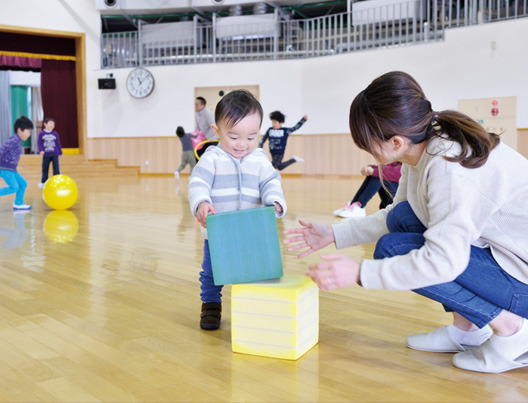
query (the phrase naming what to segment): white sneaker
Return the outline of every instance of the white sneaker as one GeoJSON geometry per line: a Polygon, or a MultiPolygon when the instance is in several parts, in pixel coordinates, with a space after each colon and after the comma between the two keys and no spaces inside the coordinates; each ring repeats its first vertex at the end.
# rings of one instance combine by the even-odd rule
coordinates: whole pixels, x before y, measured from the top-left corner
{"type": "Polygon", "coordinates": [[[20,205],[13,204],[13,209],[16,210],[28,210],[32,209],[32,206],[24,204],[20,205]]]}
{"type": "Polygon", "coordinates": [[[351,202],[348,202],[341,206],[340,208],[333,211],[333,215],[338,216],[346,207],[350,206],[351,202]]]}
{"type": "Polygon", "coordinates": [[[45,185],[45,183],[39,183],[38,186],[39,189],[43,189],[45,185]]]}
{"type": "Polygon", "coordinates": [[[448,326],[444,326],[431,332],[411,335],[407,337],[406,342],[407,346],[412,349],[431,352],[452,353],[467,351],[469,348],[478,346],[485,342],[493,333],[488,326],[473,332],[468,332],[474,339],[474,345],[467,345],[459,343],[459,341],[455,339],[448,329],[448,326]]]}
{"type": "Polygon", "coordinates": [[[293,159],[297,162],[304,162],[305,160],[303,158],[296,156],[292,156],[293,159]]]}
{"type": "Polygon", "coordinates": [[[359,203],[360,202],[355,202],[346,207],[342,209],[338,216],[344,218],[361,218],[366,216],[366,212],[364,207],[363,209],[359,203]]]}
{"type": "Polygon", "coordinates": [[[180,173],[177,171],[175,171],[174,174],[175,177],[178,181],[180,178],[180,173]]]}

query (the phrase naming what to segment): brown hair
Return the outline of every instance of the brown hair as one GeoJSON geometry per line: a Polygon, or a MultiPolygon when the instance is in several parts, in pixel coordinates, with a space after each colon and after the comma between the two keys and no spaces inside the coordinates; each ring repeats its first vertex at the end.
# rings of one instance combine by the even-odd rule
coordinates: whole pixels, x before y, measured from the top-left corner
{"type": "Polygon", "coordinates": [[[220,100],[215,109],[215,121],[218,126],[222,121],[228,127],[232,127],[235,125],[247,116],[255,113],[259,115],[261,124],[262,124],[263,114],[263,110],[261,105],[257,99],[247,90],[236,90],[227,94],[220,100]]]}
{"type": "Polygon", "coordinates": [[[454,157],[444,157],[447,161],[457,162],[468,168],[476,168],[482,166],[486,161],[491,150],[499,144],[501,138],[496,134],[486,132],[482,126],[469,117],[456,111],[448,110],[437,112],[433,111],[430,104],[416,80],[407,73],[396,71],[385,74],[377,78],[364,90],[358,94],[351,104],[349,120],[351,134],[356,146],[376,156],[374,145],[387,141],[397,135],[408,138],[413,144],[421,143],[437,136],[444,135],[461,145],[461,154],[454,157]]]}

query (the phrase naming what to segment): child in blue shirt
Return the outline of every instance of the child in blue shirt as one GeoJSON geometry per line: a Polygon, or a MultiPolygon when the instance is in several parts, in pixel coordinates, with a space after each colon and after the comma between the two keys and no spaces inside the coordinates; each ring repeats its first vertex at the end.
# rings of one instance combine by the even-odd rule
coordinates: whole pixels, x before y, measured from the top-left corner
{"type": "Polygon", "coordinates": [[[302,162],[305,160],[295,155],[287,161],[283,162],[283,159],[288,138],[291,133],[297,130],[305,123],[308,118],[306,114],[294,127],[290,128],[283,127],[286,116],[279,111],[274,111],[269,115],[272,125],[266,132],[259,143],[259,147],[262,148],[266,140],[269,138],[269,146],[272,159],[272,165],[279,171],[296,162],[302,162]]]}
{"type": "Polygon", "coordinates": [[[33,208],[29,205],[24,204],[24,197],[27,186],[27,182],[17,170],[18,165],[22,151],[22,147],[21,143],[29,138],[33,127],[33,123],[26,116],[22,116],[15,121],[14,128],[15,134],[11,135],[0,147],[0,175],[8,186],[0,188],[0,196],[3,196],[15,193],[16,194],[13,206],[13,210],[28,210],[33,208]]]}
{"type": "Polygon", "coordinates": [[[43,188],[45,183],[48,179],[49,164],[53,163],[53,175],[60,175],[59,156],[62,155],[62,151],[58,133],[54,130],[55,126],[55,120],[49,117],[43,120],[44,130],[41,131],[38,136],[38,151],[43,157],[41,183],[39,183],[39,188],[43,188]]]}

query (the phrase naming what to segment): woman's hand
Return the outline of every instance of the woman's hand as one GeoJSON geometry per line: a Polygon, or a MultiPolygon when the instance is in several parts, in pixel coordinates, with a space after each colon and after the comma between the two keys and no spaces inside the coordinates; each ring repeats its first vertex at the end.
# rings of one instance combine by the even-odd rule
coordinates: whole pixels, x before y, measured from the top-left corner
{"type": "Polygon", "coordinates": [[[309,267],[307,274],[318,286],[322,290],[328,290],[355,285],[359,282],[360,268],[360,264],[350,257],[340,254],[333,254],[329,255],[323,255],[321,256],[324,261],[316,264],[309,267]]]}
{"type": "Polygon", "coordinates": [[[323,224],[306,222],[300,219],[299,222],[304,228],[297,228],[284,231],[284,234],[300,234],[302,235],[288,238],[284,240],[284,244],[298,243],[288,248],[289,251],[295,251],[307,247],[309,248],[297,256],[300,258],[304,257],[314,252],[327,246],[335,241],[334,234],[331,227],[323,224]]]}
{"type": "Polygon", "coordinates": [[[196,212],[196,218],[201,225],[205,228],[207,227],[206,223],[206,219],[209,214],[209,213],[216,214],[216,212],[212,205],[205,201],[202,201],[198,206],[196,212]]]}

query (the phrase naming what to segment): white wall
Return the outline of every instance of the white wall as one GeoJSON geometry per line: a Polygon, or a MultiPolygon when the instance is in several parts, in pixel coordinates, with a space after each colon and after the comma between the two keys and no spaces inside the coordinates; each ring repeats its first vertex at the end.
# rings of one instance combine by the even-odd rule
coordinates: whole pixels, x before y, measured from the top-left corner
{"type": "Polygon", "coordinates": [[[41,83],[41,72],[19,71],[9,71],[9,81],[10,85],[16,85],[36,87],[40,87],[41,83]]]}
{"type": "MultiPolygon", "coordinates": [[[[445,42],[370,51],[312,59],[270,62],[259,62],[151,67],[156,83],[154,92],[144,100],[133,99],[126,93],[125,80],[131,69],[99,70],[99,57],[100,19],[93,0],[19,0],[2,2],[0,24],[16,25],[87,33],[87,89],[88,137],[167,136],[173,136],[176,125],[183,125],[188,131],[193,128],[194,87],[246,84],[259,84],[260,98],[266,114],[275,109],[283,111],[287,116],[286,125],[293,125],[304,114],[309,114],[309,121],[298,133],[347,133],[348,108],[354,96],[380,74],[392,70],[404,70],[415,76],[429,98],[435,110],[456,108],[458,99],[507,96],[517,96],[517,128],[528,128],[528,81],[526,74],[528,67],[528,18],[447,31],[445,42]],[[112,71],[117,81],[117,90],[97,90],[97,79],[106,77],[112,71]]],[[[269,120],[264,119],[263,127],[269,126],[269,120]]]]}
{"type": "MultiPolygon", "coordinates": [[[[117,91],[99,91],[101,122],[101,131],[90,136],[160,136],[173,135],[175,126],[182,125],[188,130],[193,128],[193,105],[194,87],[245,84],[259,84],[261,101],[266,114],[278,108],[287,115],[286,125],[293,125],[304,114],[309,114],[309,122],[300,129],[298,133],[346,133],[348,129],[348,108],[355,95],[379,75],[392,70],[403,70],[413,75],[422,86],[435,110],[456,109],[458,99],[488,97],[517,96],[517,128],[528,127],[528,81],[525,74],[528,70],[528,18],[517,20],[449,30],[444,42],[424,44],[305,60],[233,63],[224,64],[151,67],[156,80],[156,88],[150,96],[143,100],[132,99],[126,92],[125,81],[130,69],[112,70],[117,79],[117,91]]],[[[267,127],[270,121],[266,118],[262,126],[267,127]]]]}

